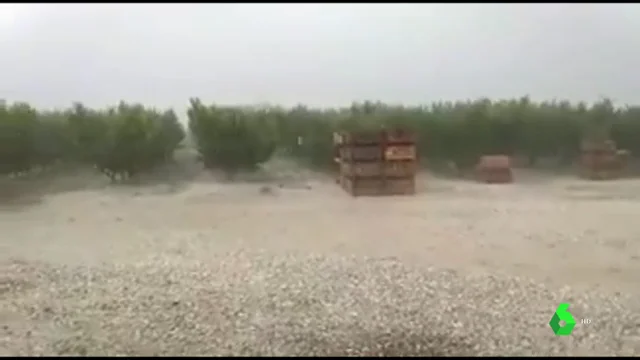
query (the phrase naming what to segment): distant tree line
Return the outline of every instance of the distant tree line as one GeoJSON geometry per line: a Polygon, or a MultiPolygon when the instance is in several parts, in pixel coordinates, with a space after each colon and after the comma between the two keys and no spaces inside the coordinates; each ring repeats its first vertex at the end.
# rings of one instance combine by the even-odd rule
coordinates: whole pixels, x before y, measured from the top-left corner
{"type": "Polygon", "coordinates": [[[169,162],[188,132],[206,168],[219,168],[229,171],[252,169],[268,160],[279,150],[313,167],[330,167],[332,160],[332,132],[339,130],[362,130],[389,127],[404,128],[417,133],[420,157],[428,159],[452,161],[462,167],[471,165],[483,154],[506,154],[527,157],[532,165],[541,157],[557,157],[560,161],[571,163],[579,156],[581,140],[586,137],[612,138],[618,145],[636,155],[640,154],[640,107],[615,108],[608,99],[592,105],[557,101],[538,103],[523,99],[492,101],[486,99],[462,102],[441,102],[423,106],[394,106],[371,102],[355,103],[349,107],[332,109],[314,109],[301,106],[293,108],[274,107],[205,105],[198,99],[192,99],[188,111],[188,129],[183,129],[174,110],[159,110],[141,105],[124,103],[104,109],[89,109],[80,104],[61,111],[38,110],[25,103],[0,102],[0,174],[22,174],[36,168],[63,162],[92,165],[112,179],[125,178],[169,162]]]}

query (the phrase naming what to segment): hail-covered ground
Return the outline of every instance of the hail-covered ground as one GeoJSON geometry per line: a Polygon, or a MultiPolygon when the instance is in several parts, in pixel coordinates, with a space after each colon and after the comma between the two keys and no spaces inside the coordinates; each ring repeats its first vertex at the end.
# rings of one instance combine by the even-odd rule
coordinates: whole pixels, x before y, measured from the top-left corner
{"type": "Polygon", "coordinates": [[[0,214],[0,355],[509,355],[640,355],[640,224],[640,180],[594,183],[568,178],[521,175],[517,184],[496,186],[421,177],[420,194],[410,197],[352,199],[328,180],[277,181],[266,191],[263,183],[222,183],[207,177],[187,182],[149,186],[99,186],[4,202],[0,214]],[[577,324],[571,336],[556,337],[548,324],[559,303],[567,301],[577,324]]]}

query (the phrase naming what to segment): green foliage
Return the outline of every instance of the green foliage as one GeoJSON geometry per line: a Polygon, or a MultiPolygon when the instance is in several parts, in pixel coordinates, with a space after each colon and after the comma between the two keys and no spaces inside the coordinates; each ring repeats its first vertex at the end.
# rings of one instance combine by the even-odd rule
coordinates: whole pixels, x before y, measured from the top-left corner
{"type": "Polygon", "coordinates": [[[9,105],[3,102],[0,106],[0,174],[22,173],[27,172],[35,161],[35,153],[34,140],[38,123],[38,118],[36,110],[24,103],[17,103],[9,105]]]}
{"type": "Polygon", "coordinates": [[[287,152],[314,165],[326,166],[332,157],[331,132],[338,130],[389,128],[400,127],[414,131],[417,135],[420,156],[433,160],[455,161],[461,167],[471,166],[483,154],[506,154],[527,157],[533,165],[540,157],[555,157],[567,163],[576,159],[579,153],[581,138],[586,137],[612,137],[621,148],[631,150],[632,154],[640,155],[640,142],[636,141],[640,136],[640,108],[630,107],[616,110],[607,99],[588,107],[584,103],[554,102],[533,103],[525,97],[520,99],[495,101],[484,99],[462,102],[440,102],[425,106],[391,106],[380,103],[367,102],[340,109],[323,111],[298,107],[286,113],[286,118],[281,121],[280,132],[288,135],[282,146],[291,147],[293,137],[301,136],[304,140],[303,144],[287,152]]]}
{"type": "MultiPolygon", "coordinates": [[[[592,105],[556,101],[536,103],[526,98],[492,101],[485,99],[462,102],[440,102],[425,106],[395,106],[371,102],[355,103],[348,107],[333,109],[315,109],[299,106],[289,109],[274,107],[205,106],[197,99],[192,99],[188,114],[190,135],[207,168],[220,168],[231,172],[243,169],[252,169],[269,159],[277,149],[311,166],[322,168],[332,166],[333,149],[332,132],[342,130],[365,130],[387,128],[406,128],[417,134],[420,157],[432,160],[454,161],[461,167],[472,165],[482,154],[499,153],[527,157],[533,165],[541,157],[553,156],[566,163],[576,160],[579,153],[581,139],[612,137],[620,148],[629,149],[634,156],[640,155],[640,107],[615,108],[608,99],[592,105]]],[[[35,167],[45,167],[60,161],[93,165],[112,178],[130,176],[171,160],[174,151],[186,136],[173,110],[163,111],[123,103],[109,109],[95,110],[76,104],[70,109],[58,111],[39,111],[23,103],[0,103],[0,174],[24,173],[35,167]]]]}
{"type": "Polygon", "coordinates": [[[274,129],[277,119],[277,112],[267,109],[240,107],[221,107],[213,105],[205,106],[197,99],[191,99],[191,106],[188,111],[189,128],[194,137],[199,152],[207,168],[217,167],[229,172],[245,169],[253,169],[270,158],[276,149],[276,135],[274,129]]]}
{"type": "Polygon", "coordinates": [[[146,109],[140,105],[128,105],[122,102],[119,106],[101,110],[88,109],[80,104],[76,104],[70,109],[62,111],[43,111],[39,112],[27,105],[18,103],[9,105],[3,102],[0,106],[0,164],[0,174],[25,173],[37,166],[46,167],[58,161],[92,165],[113,179],[118,176],[126,177],[151,168],[170,160],[172,153],[185,136],[185,132],[173,111],[160,112],[153,109],[146,109]]]}

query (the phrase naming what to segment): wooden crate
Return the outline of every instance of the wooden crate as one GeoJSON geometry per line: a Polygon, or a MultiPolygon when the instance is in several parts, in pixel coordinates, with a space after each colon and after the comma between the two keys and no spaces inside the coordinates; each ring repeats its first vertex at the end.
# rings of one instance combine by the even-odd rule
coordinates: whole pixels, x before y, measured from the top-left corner
{"type": "Polygon", "coordinates": [[[384,159],[388,161],[401,160],[410,160],[415,161],[417,157],[417,153],[416,146],[412,144],[408,145],[393,145],[387,146],[384,152],[384,159]]]}
{"type": "Polygon", "coordinates": [[[340,173],[350,177],[391,177],[395,178],[412,177],[417,173],[417,166],[416,162],[400,161],[394,162],[382,162],[378,163],[374,162],[360,163],[340,163],[340,173]]]}
{"type": "Polygon", "coordinates": [[[512,183],[514,180],[513,171],[511,165],[511,160],[509,156],[503,155],[489,155],[481,157],[475,169],[477,181],[494,184],[503,183],[512,183]]]}
{"type": "Polygon", "coordinates": [[[393,129],[391,130],[387,130],[385,133],[386,138],[386,142],[392,144],[404,144],[413,145],[417,142],[417,138],[415,133],[410,132],[400,129],[393,129]]]}
{"type": "Polygon", "coordinates": [[[334,133],[334,143],[339,145],[338,155],[336,161],[339,165],[339,175],[337,181],[346,191],[354,196],[415,194],[415,175],[417,171],[417,154],[414,135],[399,130],[379,131],[360,133],[334,133]]]}
{"type": "Polygon", "coordinates": [[[379,145],[361,145],[344,146],[340,147],[340,158],[347,161],[368,161],[381,160],[385,161],[406,160],[416,161],[417,157],[417,151],[415,145],[390,145],[383,148],[379,145]]]}
{"type": "Polygon", "coordinates": [[[485,169],[477,171],[477,179],[481,182],[492,184],[501,184],[512,183],[514,180],[513,172],[512,169],[485,169]]]}
{"type": "Polygon", "coordinates": [[[383,142],[384,138],[383,132],[379,131],[363,131],[355,133],[349,132],[344,132],[338,133],[340,138],[340,142],[344,145],[377,145],[383,142]]]}
{"type": "Polygon", "coordinates": [[[376,161],[382,160],[382,152],[380,146],[372,145],[359,146],[353,145],[348,146],[342,146],[340,149],[340,159],[344,162],[376,161]]]}
{"type": "Polygon", "coordinates": [[[599,141],[588,139],[583,139],[581,143],[581,150],[583,153],[596,152],[615,152],[617,147],[615,142],[611,140],[599,140],[599,141]]]}
{"type": "Polygon", "coordinates": [[[341,183],[344,190],[353,196],[370,196],[381,195],[381,190],[380,183],[377,179],[363,178],[358,178],[342,176],[341,179],[342,179],[341,183]]]}
{"type": "Polygon", "coordinates": [[[584,152],[581,157],[582,171],[583,177],[594,180],[608,180],[620,178],[623,170],[626,164],[626,154],[620,154],[617,152],[593,152],[584,152]]]}
{"type": "Polygon", "coordinates": [[[408,177],[404,178],[399,178],[387,179],[384,186],[384,190],[386,195],[412,195],[416,193],[416,184],[415,177],[408,177]]]}
{"type": "Polygon", "coordinates": [[[401,129],[393,129],[389,130],[370,131],[354,132],[334,132],[334,142],[346,145],[376,145],[388,143],[389,144],[415,144],[416,140],[415,134],[401,129]]]}
{"type": "Polygon", "coordinates": [[[382,178],[364,178],[341,176],[340,179],[340,184],[346,192],[354,196],[375,196],[398,195],[410,195],[415,194],[416,190],[415,178],[390,178],[386,179],[382,178]]]}
{"type": "Polygon", "coordinates": [[[615,141],[604,139],[583,139],[581,146],[582,152],[580,161],[582,169],[581,174],[583,177],[594,180],[605,180],[621,178],[628,165],[629,152],[625,150],[618,150],[615,141]]]}

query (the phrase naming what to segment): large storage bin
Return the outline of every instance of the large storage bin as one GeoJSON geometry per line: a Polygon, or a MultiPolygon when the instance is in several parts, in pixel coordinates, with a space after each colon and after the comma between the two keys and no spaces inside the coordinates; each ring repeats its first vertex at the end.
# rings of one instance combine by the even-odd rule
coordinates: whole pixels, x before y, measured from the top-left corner
{"type": "Polygon", "coordinates": [[[339,175],[336,181],[349,193],[355,196],[378,195],[399,195],[416,193],[415,176],[417,172],[417,153],[414,135],[404,131],[392,130],[387,131],[356,133],[334,133],[334,142],[336,150],[339,175]]]}
{"type": "Polygon", "coordinates": [[[615,143],[611,140],[603,141],[589,141],[585,140],[582,144],[582,153],[581,158],[582,176],[589,179],[596,180],[606,180],[615,179],[621,177],[623,172],[627,166],[629,152],[625,150],[618,150],[615,143]]]}
{"type": "Polygon", "coordinates": [[[488,155],[481,157],[475,169],[476,173],[476,178],[481,182],[496,184],[501,183],[510,183],[514,181],[510,157],[505,155],[488,155]]]}

